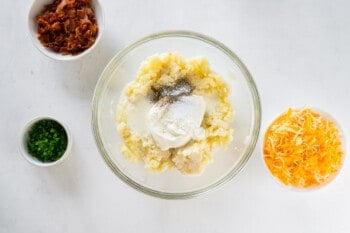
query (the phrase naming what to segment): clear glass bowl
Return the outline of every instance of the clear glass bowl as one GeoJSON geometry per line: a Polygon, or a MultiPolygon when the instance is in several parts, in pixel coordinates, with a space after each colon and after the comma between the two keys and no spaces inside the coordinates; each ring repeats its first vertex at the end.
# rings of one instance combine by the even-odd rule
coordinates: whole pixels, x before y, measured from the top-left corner
{"type": "Polygon", "coordinates": [[[234,177],[243,167],[251,156],[257,141],[261,122],[261,108],[257,89],[249,72],[245,66],[235,54],[223,44],[209,37],[192,32],[184,31],[169,31],[148,36],[130,45],[116,55],[105,68],[96,86],[93,100],[92,123],[96,143],[103,158],[108,165],[118,177],[133,188],[150,195],[163,198],[176,199],[193,197],[213,189],[225,183],[234,177]],[[213,154],[213,162],[208,165],[201,175],[184,175],[174,169],[160,173],[153,173],[147,170],[142,162],[136,163],[128,161],[120,152],[121,139],[116,129],[116,115],[117,107],[121,93],[126,84],[134,80],[142,61],[151,55],[175,51],[187,58],[198,56],[203,56],[207,58],[213,71],[221,75],[231,88],[230,100],[234,109],[235,115],[232,125],[234,131],[233,140],[227,148],[215,150],[213,154]]]}

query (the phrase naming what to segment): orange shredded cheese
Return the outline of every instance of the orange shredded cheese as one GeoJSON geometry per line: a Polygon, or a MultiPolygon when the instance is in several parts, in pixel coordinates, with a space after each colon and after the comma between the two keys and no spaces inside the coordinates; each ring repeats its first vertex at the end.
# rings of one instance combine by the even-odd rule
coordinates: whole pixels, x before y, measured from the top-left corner
{"type": "Polygon", "coordinates": [[[343,152],[340,132],[335,122],[309,108],[295,109],[290,109],[279,116],[269,127],[265,134],[263,148],[264,160],[271,173],[286,185],[300,188],[315,187],[330,181],[338,172],[342,165],[344,151],[343,152]]]}

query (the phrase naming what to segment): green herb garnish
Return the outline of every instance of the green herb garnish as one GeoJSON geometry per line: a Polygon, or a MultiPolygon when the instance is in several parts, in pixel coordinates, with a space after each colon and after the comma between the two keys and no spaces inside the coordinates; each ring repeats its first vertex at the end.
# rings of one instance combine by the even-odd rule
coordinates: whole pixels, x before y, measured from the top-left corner
{"type": "Polygon", "coordinates": [[[53,120],[49,119],[44,119],[35,123],[30,129],[28,133],[28,138],[26,144],[28,152],[34,157],[43,162],[52,162],[57,160],[62,157],[67,147],[68,141],[67,133],[63,127],[57,122],[53,120]]]}

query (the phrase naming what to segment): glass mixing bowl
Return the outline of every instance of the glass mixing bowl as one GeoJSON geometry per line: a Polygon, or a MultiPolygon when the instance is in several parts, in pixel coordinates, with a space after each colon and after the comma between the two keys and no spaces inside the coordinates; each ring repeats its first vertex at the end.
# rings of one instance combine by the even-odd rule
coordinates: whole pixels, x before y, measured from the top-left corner
{"type": "Polygon", "coordinates": [[[92,121],[93,131],[98,148],[104,160],[115,174],[123,181],[135,189],[150,195],[163,198],[176,199],[192,197],[213,189],[225,183],[234,177],[243,167],[251,156],[257,141],[261,122],[261,108],[257,89],[249,72],[243,63],[231,50],[221,43],[211,38],[197,33],[185,31],[170,31],[150,35],[130,45],[116,55],[105,68],[96,86],[93,100],[92,121]],[[203,56],[207,58],[213,71],[219,74],[229,84],[231,92],[229,97],[234,110],[234,120],[231,125],[234,130],[233,140],[226,149],[218,149],[213,151],[213,162],[209,164],[200,175],[185,175],[174,169],[160,173],[152,173],[145,168],[143,162],[134,163],[126,159],[120,152],[121,139],[116,128],[116,116],[119,99],[124,87],[135,78],[141,63],[149,56],[167,52],[177,52],[186,58],[198,56],[203,56]]]}

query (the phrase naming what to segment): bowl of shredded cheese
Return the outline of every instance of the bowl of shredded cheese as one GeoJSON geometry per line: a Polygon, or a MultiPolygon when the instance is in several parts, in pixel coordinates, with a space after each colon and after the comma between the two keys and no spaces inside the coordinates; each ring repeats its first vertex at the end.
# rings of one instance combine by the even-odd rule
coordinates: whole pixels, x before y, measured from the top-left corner
{"type": "Polygon", "coordinates": [[[93,100],[92,123],[96,144],[104,160],[118,178],[137,190],[156,197],[172,199],[187,198],[199,195],[222,185],[237,175],[248,161],[255,147],[260,129],[261,115],[260,101],[256,87],[250,73],[238,57],[228,48],[216,40],[200,34],[186,31],[168,31],[148,36],[130,45],[116,55],[105,68],[96,86],[93,100]]]}
{"type": "Polygon", "coordinates": [[[339,125],[328,113],[308,107],[303,108],[290,108],[275,119],[267,129],[264,137],[263,146],[263,157],[266,165],[271,174],[281,183],[286,186],[301,189],[311,189],[321,187],[333,180],[339,172],[343,164],[345,153],[345,144],[343,138],[343,134],[339,125]]]}

